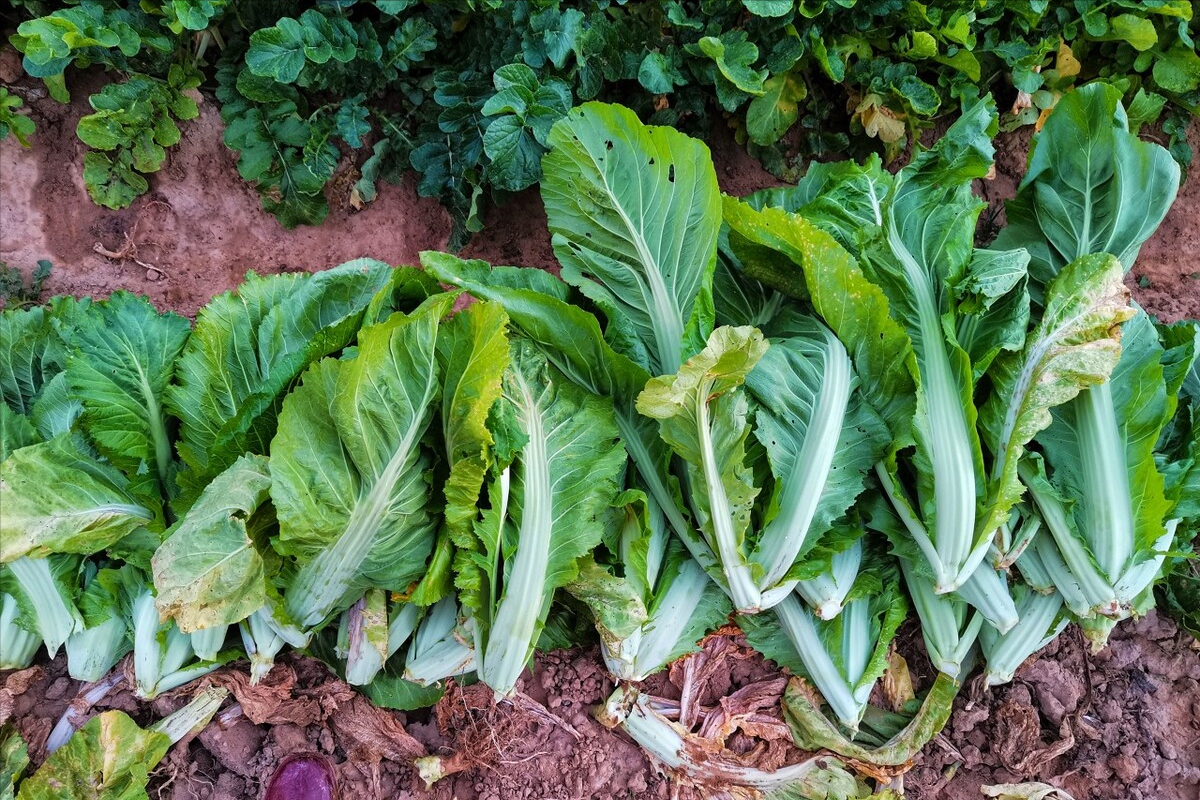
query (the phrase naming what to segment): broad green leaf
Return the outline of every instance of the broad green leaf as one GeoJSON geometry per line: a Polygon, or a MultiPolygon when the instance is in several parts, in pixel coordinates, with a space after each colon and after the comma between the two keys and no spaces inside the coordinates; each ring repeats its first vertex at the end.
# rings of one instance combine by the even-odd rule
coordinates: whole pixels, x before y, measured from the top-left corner
{"type": "Polygon", "coordinates": [[[646,54],[641,63],[638,70],[638,79],[643,88],[650,92],[657,94],[665,94],[673,92],[675,87],[686,84],[687,80],[680,70],[681,63],[677,51],[670,50],[666,52],[651,52],[646,54]]]}
{"type": "Polygon", "coordinates": [[[756,16],[765,17],[782,17],[793,11],[794,5],[794,0],[742,0],[746,9],[756,16]]]}
{"type": "Polygon", "coordinates": [[[49,439],[71,430],[83,414],[84,408],[80,399],[72,392],[65,372],[60,372],[47,383],[34,406],[32,421],[42,439],[49,439]]]}
{"type": "Polygon", "coordinates": [[[471,306],[454,317],[446,326],[437,343],[440,369],[444,377],[441,420],[446,462],[450,468],[443,489],[445,495],[444,528],[455,542],[470,539],[472,525],[477,516],[480,495],[491,461],[492,435],[486,426],[488,413],[501,394],[501,378],[509,362],[509,351],[506,327],[508,320],[501,304],[485,301],[471,306]]]}
{"type": "Polygon", "coordinates": [[[0,800],[13,800],[15,792],[15,786],[20,780],[29,762],[27,746],[13,724],[6,724],[0,727],[0,800]]]}
{"type": "Polygon", "coordinates": [[[128,480],[116,469],[97,460],[78,439],[67,433],[45,442],[17,450],[0,465],[0,486],[4,493],[4,512],[0,516],[0,562],[7,562],[24,555],[40,557],[53,553],[90,553],[102,551],[123,537],[153,522],[157,509],[148,508],[130,494],[128,480]]]}
{"type": "Polygon", "coordinates": [[[302,627],[315,627],[346,601],[352,588],[401,587],[420,577],[433,546],[435,523],[426,473],[432,460],[422,444],[442,389],[435,348],[443,317],[449,312],[455,295],[443,294],[430,298],[411,314],[395,313],[386,321],[361,330],[355,357],[341,361],[326,358],[306,371],[301,386],[286,397],[270,452],[271,494],[281,527],[276,549],[298,560],[299,572],[285,594],[288,615],[302,627]]]}
{"type": "Polygon", "coordinates": [[[91,719],[73,735],[66,745],[52,753],[35,773],[23,782],[17,795],[18,800],[133,800],[146,797],[146,786],[151,772],[165,755],[172,742],[166,734],[140,728],[125,712],[110,710],[101,713],[91,719]]]}
{"type": "Polygon", "coordinates": [[[981,410],[980,424],[993,457],[989,484],[989,526],[995,530],[1007,520],[1010,510],[1024,492],[1016,470],[1027,443],[1052,423],[1051,409],[1076,397],[1083,389],[1105,382],[1120,358],[1119,325],[1135,313],[1128,303],[1128,292],[1122,281],[1122,265],[1110,255],[1086,256],[1067,265],[1047,288],[1044,313],[1020,353],[1007,354],[996,360],[991,371],[992,393],[981,410]]]}
{"type": "Polygon", "coordinates": [[[101,454],[130,478],[136,492],[149,492],[157,497],[170,497],[174,491],[175,463],[164,400],[178,358],[192,330],[188,320],[175,314],[159,314],[146,299],[119,291],[106,300],[91,305],[85,313],[77,315],[63,335],[71,347],[66,372],[71,392],[83,403],[82,427],[101,454]]]}
{"type": "Polygon", "coordinates": [[[1200,84],[1200,55],[1193,49],[1178,42],[1162,54],[1155,58],[1152,73],[1157,85],[1168,92],[1179,93],[1193,92],[1200,84]]]}
{"type": "Polygon", "coordinates": [[[959,344],[969,356],[974,379],[978,381],[987,371],[999,353],[1019,351],[1024,345],[1031,315],[1031,301],[1028,289],[1028,272],[1029,254],[1026,250],[998,251],[977,249],[974,253],[965,278],[955,289],[958,299],[955,335],[959,344]]]}
{"type": "Polygon", "coordinates": [[[713,60],[721,74],[737,89],[751,95],[760,95],[764,93],[764,81],[767,76],[766,70],[756,70],[752,67],[759,55],[758,47],[748,40],[747,32],[740,30],[726,31],[720,36],[706,36],[700,39],[697,45],[699,52],[713,60]]]}
{"type": "Polygon", "coordinates": [[[274,431],[280,396],[309,364],[350,344],[362,321],[364,309],[389,285],[389,279],[401,277],[381,262],[361,258],[313,275],[293,274],[260,277],[250,273],[238,290],[217,296],[200,311],[193,334],[179,359],[175,384],[168,389],[166,401],[171,413],[180,419],[178,451],[187,469],[180,477],[184,503],[193,500],[208,482],[246,452],[265,454],[274,431]]]}
{"type": "Polygon", "coordinates": [[[754,434],[766,451],[774,478],[774,491],[763,517],[762,528],[749,560],[765,572],[758,584],[764,591],[775,590],[794,565],[846,512],[863,489],[865,474],[877,463],[890,441],[886,425],[862,399],[859,382],[844,347],[829,330],[815,320],[785,310],[766,331],[772,344],[746,379],[746,387],[756,401],[754,434]]]}
{"type": "Polygon", "coordinates": [[[273,26],[253,31],[250,38],[250,46],[246,54],[246,64],[254,74],[273,78],[282,83],[294,83],[306,63],[305,44],[307,39],[316,37],[316,31],[307,32],[296,19],[283,17],[273,26]]]}
{"type": "Polygon", "coordinates": [[[35,403],[41,395],[45,386],[64,368],[67,354],[58,332],[60,324],[69,322],[89,305],[90,300],[54,299],[49,306],[37,306],[27,309],[13,308],[0,312],[0,400],[14,412],[28,417],[32,415],[35,403]]]}
{"type": "Polygon", "coordinates": [[[477,547],[460,551],[458,570],[463,602],[475,618],[480,677],[500,695],[509,695],[530,658],[553,597],[554,590],[576,579],[579,559],[599,543],[602,529],[597,520],[614,502],[627,457],[618,439],[618,430],[610,404],[570,383],[526,340],[513,341],[511,363],[504,376],[503,400],[492,426],[511,429],[503,435],[516,446],[513,463],[495,474],[489,487],[490,507],[476,527],[477,547]]]}
{"type": "Polygon", "coordinates": [[[393,667],[390,663],[368,684],[357,688],[377,707],[407,711],[429,708],[435,706],[445,693],[445,685],[440,682],[425,686],[403,678],[403,662],[393,667]]]}
{"type": "Polygon", "coordinates": [[[526,131],[523,121],[515,115],[510,114],[497,119],[490,124],[484,136],[484,149],[492,163],[492,179],[499,188],[515,191],[525,188],[537,181],[538,167],[543,151],[531,134],[526,131]]]}
{"type": "Polygon", "coordinates": [[[807,86],[800,77],[789,73],[772,76],[763,84],[763,94],[751,101],[746,111],[746,125],[751,141],[760,145],[770,145],[776,143],[792,126],[799,117],[798,103],[807,97],[807,86]]]}
{"type": "Polygon", "coordinates": [[[385,64],[390,67],[405,72],[409,71],[413,65],[424,61],[426,54],[435,50],[437,46],[436,29],[425,19],[418,17],[410,17],[397,27],[385,47],[385,64]]]}
{"type": "Polygon", "coordinates": [[[308,116],[300,116],[297,104],[303,102],[295,88],[267,78],[256,77],[249,69],[239,70],[235,63],[225,62],[217,70],[217,94],[225,127],[223,139],[226,145],[239,153],[238,171],[244,179],[255,182],[264,210],[275,215],[283,227],[291,229],[301,224],[319,224],[328,213],[328,204],[323,193],[327,175],[313,172],[305,162],[304,150],[312,138],[314,128],[308,116]]]}
{"type": "Polygon", "coordinates": [[[0,461],[6,459],[15,450],[37,442],[41,439],[33,424],[27,417],[14,411],[6,404],[0,404],[0,461]]]}
{"type": "Polygon", "coordinates": [[[1179,167],[1164,147],[1140,140],[1128,130],[1127,116],[1120,103],[1121,92],[1108,84],[1093,82],[1065,95],[1054,108],[1031,147],[1027,170],[1015,199],[1005,205],[1008,223],[995,242],[995,249],[1027,248],[1031,255],[1031,275],[1044,285],[1066,264],[1084,255],[1108,252],[1130,271],[1142,246],[1164,218],[1175,197],[1180,179],[1179,167]]]}
{"type": "Polygon", "coordinates": [[[697,523],[710,549],[716,554],[734,604],[741,609],[757,610],[763,600],[756,584],[758,577],[748,562],[744,547],[753,502],[758,493],[746,460],[746,440],[750,430],[748,401],[740,386],[769,348],[758,329],[747,327],[714,329],[705,348],[681,367],[679,373],[650,379],[637,401],[638,412],[659,422],[661,437],[686,464],[697,523]]]}
{"type": "Polygon", "coordinates": [[[673,531],[687,542],[693,556],[707,569],[716,567],[712,556],[683,513],[679,486],[668,470],[669,450],[658,435],[656,424],[638,413],[634,403],[651,376],[640,366],[613,349],[606,340],[596,317],[566,301],[568,287],[542,270],[490,266],[481,261],[466,261],[447,254],[426,252],[421,255],[423,267],[445,283],[462,287],[478,298],[499,302],[508,314],[512,325],[538,346],[543,356],[579,387],[611,400],[624,444],[637,467],[640,480],[666,516],[673,531]]]}
{"type": "Polygon", "coordinates": [[[268,601],[268,588],[263,559],[248,531],[248,521],[268,497],[270,482],[267,459],[263,456],[245,455],[214,479],[173,529],[154,555],[153,570],[157,606],[161,617],[174,620],[184,633],[237,623],[262,607],[268,601]]]}
{"type": "Polygon", "coordinates": [[[828,233],[804,218],[777,208],[754,209],[750,204],[731,198],[725,198],[725,219],[731,230],[730,241],[734,251],[742,260],[747,274],[790,296],[807,299],[846,347],[857,373],[863,377],[862,388],[865,397],[887,422],[898,448],[910,435],[911,420],[915,410],[913,370],[910,346],[902,328],[889,314],[889,304],[883,292],[866,278],[856,260],[828,233]]]}
{"type": "Polygon", "coordinates": [[[1110,26],[1108,34],[1102,38],[1110,40],[1118,40],[1126,42],[1139,52],[1149,50],[1157,43],[1158,37],[1154,22],[1146,17],[1131,13],[1125,13],[1114,16],[1109,20],[1110,26]]]}
{"type": "Polygon", "coordinates": [[[668,128],[643,126],[633,112],[619,106],[589,103],[575,109],[552,129],[549,139],[551,150],[544,160],[542,189],[554,248],[564,279],[606,308],[628,319],[649,353],[643,366],[653,373],[675,372],[684,359],[700,349],[712,325],[712,281],[720,219],[720,197],[709,151],[703,144],[668,128]]]}

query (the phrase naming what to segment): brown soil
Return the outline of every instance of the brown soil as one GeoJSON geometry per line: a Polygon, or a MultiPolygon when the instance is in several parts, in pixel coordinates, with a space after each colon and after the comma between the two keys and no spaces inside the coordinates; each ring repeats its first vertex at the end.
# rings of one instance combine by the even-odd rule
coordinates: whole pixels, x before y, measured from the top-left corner
{"type": "MultiPolygon", "coordinates": [[[[8,87],[26,99],[38,127],[32,149],[22,151],[11,138],[0,143],[0,260],[27,272],[42,258],[54,263],[46,294],[104,295],[119,288],[146,294],[160,306],[193,315],[214,294],[234,287],[246,271],[320,270],[362,255],[397,263],[415,263],[420,250],[445,248],[451,224],[437,202],[417,197],[411,175],[398,187],[383,185],[375,203],[356,213],[348,204],[349,180],[334,180],[329,219],[320,227],[285,231],[259,207],[257,195],[235,172],[235,156],[220,143],[221,125],[214,103],[204,102],[148,194],[121,212],[93,206],[80,178],[83,147],[74,134],[92,79],[81,75],[72,83],[76,103],[64,107],[46,99],[38,83],[23,79],[8,87]],[[101,256],[96,245],[125,257],[101,256]]],[[[667,798],[675,789],[628,738],[599,726],[589,713],[612,689],[595,649],[542,654],[523,684],[524,693],[549,711],[549,717],[532,714],[527,706],[493,707],[469,691],[453,693],[437,710],[403,714],[373,710],[315,661],[289,656],[271,677],[269,699],[242,697],[247,716],[226,726],[215,725],[173,749],[153,778],[151,797],[185,800],[252,800],[283,757],[310,750],[332,758],[347,798],[667,798]],[[407,759],[413,746],[435,754],[466,754],[471,767],[425,791],[407,759]]],[[[1086,656],[1073,628],[1020,670],[1011,685],[962,697],[946,730],[907,776],[908,796],[921,800],[979,798],[979,785],[1024,780],[1046,780],[1084,798],[1196,800],[1200,797],[1200,655],[1193,640],[1154,614],[1119,628],[1106,652],[1086,656]]],[[[1166,320],[1200,316],[1200,180],[1197,169],[1159,232],[1143,250],[1130,284],[1146,307],[1166,320]]],[[[554,261],[538,194],[529,190],[489,213],[489,225],[462,253],[500,263],[553,267],[554,261]]],[[[60,659],[31,671],[0,675],[0,720],[14,718],[37,758],[51,726],[77,692],[60,659]]],[[[718,130],[712,143],[722,189],[740,195],[777,182],[718,130]]],[[[1012,194],[1023,170],[1029,137],[1017,133],[1000,140],[997,175],[983,190],[993,206],[1012,194]]],[[[115,694],[98,708],[118,707],[146,722],[180,704],[181,698],[139,704],[127,691],[115,694]]],[[[717,689],[733,691],[771,678],[756,664],[717,689]]],[[[663,696],[676,696],[665,676],[652,686],[663,696]]],[[[1200,125],[1192,125],[1190,141],[1200,152],[1200,125]]]]}

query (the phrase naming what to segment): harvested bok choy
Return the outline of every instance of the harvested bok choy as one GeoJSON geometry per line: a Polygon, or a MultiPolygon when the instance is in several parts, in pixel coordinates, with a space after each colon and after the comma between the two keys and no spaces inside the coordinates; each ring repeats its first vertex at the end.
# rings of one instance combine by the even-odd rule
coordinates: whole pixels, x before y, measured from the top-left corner
{"type": "Polygon", "coordinates": [[[556,589],[576,579],[579,559],[589,553],[601,540],[601,519],[616,497],[628,457],[620,444],[611,406],[571,383],[527,341],[517,338],[511,341],[511,360],[503,378],[503,395],[491,412],[491,429],[496,440],[495,460],[487,487],[487,506],[473,528],[473,540],[461,543],[456,563],[458,593],[473,622],[478,676],[502,698],[514,694],[519,675],[529,661],[556,589]]]}
{"type": "Polygon", "coordinates": [[[436,353],[438,335],[455,295],[442,293],[426,300],[410,314],[396,312],[384,321],[361,330],[356,351],[340,360],[328,359],[313,364],[284,402],[269,459],[270,494],[280,527],[272,546],[295,565],[283,589],[283,602],[269,614],[282,637],[288,629],[307,635],[349,606],[369,587],[404,587],[422,577],[434,544],[437,520],[427,477],[433,458],[426,440],[442,388],[436,353]]]}
{"type": "Polygon", "coordinates": [[[774,607],[774,615],[740,617],[739,622],[751,646],[793,673],[807,677],[833,712],[839,723],[851,732],[857,732],[874,686],[887,669],[887,655],[898,628],[907,616],[908,607],[899,587],[899,577],[893,566],[877,554],[866,557],[871,568],[861,572],[840,613],[831,619],[821,619],[794,595],[785,598],[774,607]]]}
{"type": "Polygon", "coordinates": [[[645,676],[665,666],[667,654],[681,655],[694,647],[702,632],[718,624],[729,612],[719,589],[705,574],[724,577],[715,559],[693,530],[681,507],[678,483],[667,467],[670,452],[658,434],[655,422],[637,413],[635,400],[651,375],[606,342],[597,317],[566,301],[569,287],[541,270],[489,266],[482,261],[465,261],[446,254],[424,253],[421,258],[427,270],[443,281],[466,289],[477,297],[502,304],[513,326],[572,383],[611,402],[621,439],[633,462],[626,483],[629,490],[617,499],[619,510],[605,530],[606,555],[594,562],[580,564],[581,576],[565,587],[600,613],[608,607],[622,612],[597,621],[608,665],[620,677],[645,676]],[[617,591],[621,600],[616,606],[606,602],[605,591],[617,591]],[[624,587],[602,575],[605,571],[624,579],[624,587]],[[699,543],[701,547],[681,549],[681,542],[699,543]],[[687,612],[687,624],[679,625],[679,615],[687,612]],[[695,559],[697,551],[708,560],[695,559]]]}
{"type": "MultiPolygon", "coordinates": [[[[1042,547],[1039,560],[1097,647],[1103,644],[1115,620],[1147,610],[1153,603],[1151,587],[1174,540],[1179,494],[1171,490],[1166,476],[1173,472],[1170,456],[1155,450],[1174,413],[1181,382],[1198,351],[1194,333],[1164,341],[1146,314],[1139,310],[1120,330],[1120,357],[1109,379],[1055,410],[1053,424],[1036,437],[1042,454],[1021,464],[1020,472],[1057,554],[1042,547]]],[[[1164,217],[1177,191],[1180,171],[1165,149],[1131,134],[1118,90],[1097,82],[1065,97],[1049,118],[1031,151],[1028,171],[1008,209],[1010,223],[996,244],[1021,241],[1033,255],[1031,271],[1039,291],[1061,279],[1070,263],[1089,253],[1111,252],[1126,271],[1132,267],[1140,249],[1164,217]]]]}

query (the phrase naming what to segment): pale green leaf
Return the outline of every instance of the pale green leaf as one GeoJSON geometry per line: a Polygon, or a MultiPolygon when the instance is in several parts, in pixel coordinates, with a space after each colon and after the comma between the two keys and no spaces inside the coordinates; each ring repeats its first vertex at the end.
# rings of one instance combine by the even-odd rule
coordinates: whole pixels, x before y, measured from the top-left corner
{"type": "Polygon", "coordinates": [[[689,356],[701,348],[713,321],[711,286],[720,220],[720,195],[708,148],[670,128],[644,126],[632,111],[618,106],[589,103],[575,109],[552,129],[549,140],[551,150],[544,160],[542,189],[555,253],[562,265],[563,278],[600,303],[629,319],[649,354],[645,367],[655,373],[673,372],[689,356]]]}
{"type": "Polygon", "coordinates": [[[395,313],[386,321],[361,330],[353,359],[320,361],[306,372],[300,387],[287,396],[279,417],[279,431],[271,443],[271,495],[281,526],[275,549],[298,560],[299,573],[285,595],[289,616],[304,627],[316,626],[346,601],[352,587],[403,587],[421,576],[433,546],[435,523],[426,473],[432,461],[423,444],[442,390],[435,348],[443,317],[451,309],[453,294],[434,295],[411,314],[395,313]]]}
{"type": "Polygon", "coordinates": [[[1110,255],[1086,256],[1066,266],[1046,289],[1044,313],[1020,353],[1007,354],[997,359],[990,372],[993,391],[981,411],[980,424],[993,457],[989,485],[989,528],[996,529],[1007,520],[1010,510],[1024,492],[1017,474],[1017,466],[1027,444],[1052,423],[1051,409],[1076,397],[1083,389],[1107,380],[1120,356],[1119,325],[1133,315],[1122,279],[1122,265],[1110,255]]]}
{"type": "Polygon", "coordinates": [[[163,401],[178,358],[192,330],[188,319],[174,314],[159,314],[146,299],[122,291],[76,315],[64,336],[71,348],[66,373],[71,392],[83,403],[82,427],[101,454],[129,477],[136,490],[164,498],[173,495],[175,467],[169,423],[163,401]]]}
{"type": "Polygon", "coordinates": [[[146,795],[146,786],[151,772],[165,755],[172,742],[166,734],[142,729],[122,711],[110,710],[96,715],[77,731],[65,745],[51,754],[35,773],[23,782],[17,795],[17,800],[135,800],[146,795]]]}
{"type": "Polygon", "coordinates": [[[245,452],[265,454],[274,431],[280,396],[309,364],[350,344],[363,319],[363,311],[375,299],[380,299],[394,272],[381,262],[361,258],[312,275],[292,273],[261,278],[251,273],[237,291],[216,296],[199,314],[194,332],[179,360],[176,382],[167,392],[167,405],[180,420],[178,451],[187,469],[181,476],[184,504],[197,496],[204,486],[245,452]]]}
{"type": "Polygon", "coordinates": [[[749,327],[714,329],[705,348],[681,367],[679,373],[650,379],[637,401],[638,412],[658,420],[663,441],[685,462],[699,529],[719,562],[735,605],[743,609],[758,609],[762,599],[744,547],[753,503],[758,493],[746,457],[746,439],[750,432],[749,407],[741,385],[769,348],[760,331],[749,327]]]}
{"type": "Polygon", "coordinates": [[[1179,166],[1163,146],[1140,140],[1130,132],[1119,89],[1101,82],[1092,82],[1067,94],[1057,103],[1031,148],[1028,167],[1015,199],[1006,204],[1007,225],[994,244],[995,249],[1027,248],[1031,255],[1030,275],[1046,284],[1062,266],[1084,255],[1107,252],[1115,256],[1128,272],[1135,262],[1141,247],[1161,222],[1175,198],[1180,178],[1179,166]]]}
{"type": "Polygon", "coordinates": [[[62,434],[54,439],[17,450],[0,465],[0,486],[4,494],[4,512],[0,516],[0,562],[7,562],[24,555],[39,557],[54,553],[90,553],[102,551],[123,537],[151,523],[156,518],[156,509],[147,508],[129,493],[127,480],[118,470],[97,460],[70,434],[62,434]]]}
{"type": "Polygon", "coordinates": [[[474,304],[451,320],[438,340],[438,357],[444,380],[441,420],[446,461],[450,471],[443,488],[446,499],[444,528],[455,542],[470,537],[472,525],[477,515],[480,495],[491,460],[492,435],[486,424],[489,411],[501,394],[501,377],[509,361],[509,352],[506,327],[508,319],[501,305],[492,301],[474,304]]]}
{"type": "Polygon", "coordinates": [[[248,531],[248,520],[267,499],[270,483],[267,458],[246,454],[212,481],[158,549],[152,559],[157,608],[162,618],[173,619],[184,633],[237,623],[262,607],[269,598],[263,559],[248,531]]]}
{"type": "Polygon", "coordinates": [[[600,519],[614,501],[627,459],[610,404],[570,383],[526,340],[514,340],[511,363],[504,376],[503,419],[521,439],[514,463],[495,476],[490,488],[491,510],[477,530],[483,537],[478,551],[485,557],[464,560],[462,569],[472,573],[459,578],[483,587],[491,603],[475,612],[480,677],[500,695],[509,695],[531,655],[556,590],[576,578],[579,558],[595,548],[601,537],[600,519]]]}

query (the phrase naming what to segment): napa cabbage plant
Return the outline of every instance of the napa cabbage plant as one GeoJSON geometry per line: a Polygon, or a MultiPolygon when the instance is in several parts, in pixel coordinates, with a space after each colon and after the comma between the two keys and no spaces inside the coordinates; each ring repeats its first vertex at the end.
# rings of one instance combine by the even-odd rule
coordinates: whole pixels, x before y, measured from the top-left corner
{"type": "Polygon", "coordinates": [[[349,358],[320,360],[305,372],[301,385],[286,397],[269,451],[270,494],[280,528],[273,547],[292,561],[295,569],[273,614],[281,626],[306,633],[316,629],[356,600],[367,587],[403,587],[420,578],[435,541],[436,519],[427,474],[433,459],[426,440],[442,388],[436,352],[438,334],[455,296],[441,293],[425,300],[410,314],[399,312],[359,332],[356,349],[349,358]]]}
{"type": "MultiPolygon", "coordinates": [[[[971,581],[1023,491],[1015,470],[1031,437],[1050,422],[1046,411],[1108,375],[1116,349],[1109,330],[1129,314],[1112,266],[1097,257],[1078,265],[1063,281],[1057,315],[1030,331],[1027,254],[1018,248],[985,252],[973,248],[974,224],[981,205],[970,193],[970,183],[990,167],[993,112],[985,102],[969,106],[944,138],[893,177],[876,162],[820,165],[795,188],[773,191],[755,205],[726,200],[731,245],[749,276],[809,303],[845,344],[862,378],[865,397],[888,423],[894,442],[876,470],[880,483],[931,570],[936,592],[954,591],[971,581]],[[978,407],[977,386],[992,387],[978,407]],[[1093,359],[1093,350],[1109,354],[1107,359],[1093,359]]],[[[993,596],[1001,604],[987,611],[996,618],[1013,617],[1012,598],[976,591],[976,597],[993,596]]]]}
{"type": "Polygon", "coordinates": [[[878,567],[862,572],[844,600],[844,607],[836,617],[826,620],[819,617],[796,595],[787,597],[775,606],[773,615],[744,616],[738,619],[752,647],[793,673],[807,677],[833,712],[838,721],[850,731],[857,732],[876,683],[887,668],[887,655],[893,639],[908,610],[894,566],[875,556],[867,564],[878,567]]]}
{"type": "MultiPolygon", "coordinates": [[[[1092,642],[1102,645],[1115,620],[1146,610],[1154,601],[1150,590],[1181,521],[1179,482],[1187,470],[1176,466],[1177,453],[1160,452],[1157,446],[1175,413],[1180,387],[1198,352],[1194,326],[1188,325],[1162,334],[1140,308],[1121,329],[1121,356],[1109,379],[1055,410],[1053,423],[1037,436],[1042,453],[1021,466],[1021,474],[1057,554],[1042,546],[1038,560],[1073,612],[1085,619],[1092,642]]],[[[1071,262],[1088,253],[1113,253],[1125,272],[1132,268],[1142,245],[1159,225],[1176,195],[1180,171],[1165,149],[1133,135],[1117,89],[1097,82],[1061,100],[1031,148],[1028,171],[1008,209],[1010,223],[997,241],[997,246],[1020,240],[1034,257],[1030,269],[1039,295],[1061,277],[1071,262]]]]}
{"type": "Polygon", "coordinates": [[[713,555],[705,548],[698,551],[705,560],[698,559],[682,533],[692,531],[682,506],[679,483],[668,468],[669,451],[657,432],[657,423],[637,413],[636,397],[650,377],[648,372],[610,345],[597,317],[569,301],[569,287],[541,270],[499,267],[439,253],[422,253],[422,264],[438,279],[503,306],[512,326],[572,383],[607,400],[630,461],[625,481],[626,491],[616,498],[616,509],[603,524],[605,552],[581,563],[579,576],[565,587],[594,611],[607,664],[615,675],[633,680],[645,677],[696,646],[698,639],[727,616],[728,604],[709,574],[722,575],[713,555]]]}
{"type": "Polygon", "coordinates": [[[472,530],[473,540],[462,542],[456,561],[456,585],[465,608],[473,619],[478,676],[502,698],[514,694],[518,677],[530,659],[556,590],[578,575],[578,561],[600,542],[602,517],[617,495],[627,459],[610,406],[569,381],[530,343],[518,338],[511,342],[511,361],[503,377],[501,398],[491,411],[495,460],[486,484],[487,504],[472,530]]]}

